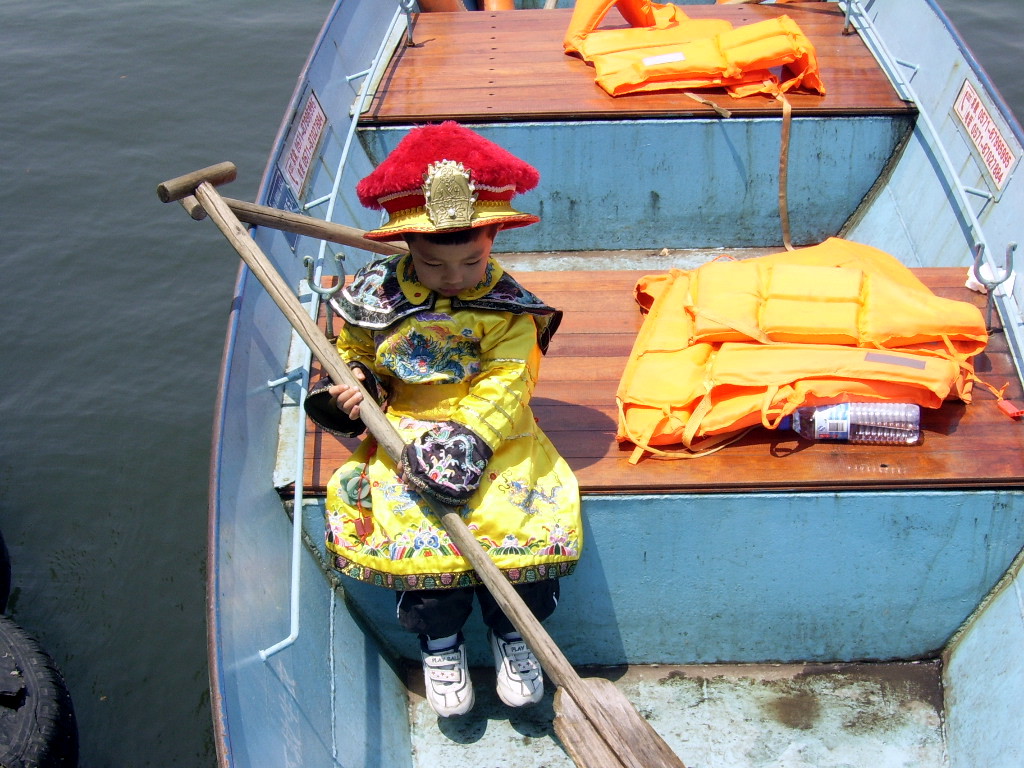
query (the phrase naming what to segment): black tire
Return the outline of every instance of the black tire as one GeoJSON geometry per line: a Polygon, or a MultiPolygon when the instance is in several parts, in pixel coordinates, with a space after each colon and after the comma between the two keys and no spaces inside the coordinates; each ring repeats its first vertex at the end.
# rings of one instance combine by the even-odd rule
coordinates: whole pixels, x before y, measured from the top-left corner
{"type": "Polygon", "coordinates": [[[0,533],[0,614],[5,613],[10,592],[11,578],[11,571],[9,555],[7,548],[1,532],[0,533]]]}
{"type": "Polygon", "coordinates": [[[78,733],[71,699],[61,674],[52,660],[33,638],[6,616],[0,616],[0,765],[4,768],[74,768],[78,762],[78,733]]]}

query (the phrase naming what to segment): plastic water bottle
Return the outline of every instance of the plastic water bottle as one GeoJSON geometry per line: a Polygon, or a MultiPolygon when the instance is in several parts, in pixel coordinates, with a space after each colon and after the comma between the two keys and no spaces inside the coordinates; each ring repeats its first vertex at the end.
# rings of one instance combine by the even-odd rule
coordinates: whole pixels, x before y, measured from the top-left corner
{"type": "Polygon", "coordinates": [[[883,402],[873,403],[846,403],[797,409],[793,414],[780,422],[780,428],[791,428],[802,437],[811,440],[844,440],[851,443],[889,445],[912,445],[920,442],[920,407],[915,404],[883,402]]]}

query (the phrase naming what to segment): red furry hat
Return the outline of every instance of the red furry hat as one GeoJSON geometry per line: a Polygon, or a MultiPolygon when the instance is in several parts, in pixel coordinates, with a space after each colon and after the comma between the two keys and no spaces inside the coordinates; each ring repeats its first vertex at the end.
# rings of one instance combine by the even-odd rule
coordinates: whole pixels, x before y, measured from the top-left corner
{"type": "Polygon", "coordinates": [[[522,226],[539,221],[538,217],[514,210],[509,203],[514,195],[533,189],[539,181],[539,171],[496,144],[454,121],[414,128],[375,170],[357,185],[356,190],[362,204],[368,208],[385,210],[389,217],[387,224],[364,235],[373,240],[399,240],[404,233],[418,232],[427,233],[472,228],[497,223],[503,228],[522,226]]]}

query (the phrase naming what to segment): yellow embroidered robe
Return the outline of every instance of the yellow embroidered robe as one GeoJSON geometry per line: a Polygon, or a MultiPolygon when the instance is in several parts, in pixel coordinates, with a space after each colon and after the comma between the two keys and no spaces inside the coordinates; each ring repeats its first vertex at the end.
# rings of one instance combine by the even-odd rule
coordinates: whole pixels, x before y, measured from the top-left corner
{"type": "MultiPolygon", "coordinates": [[[[541,356],[561,315],[524,290],[491,259],[484,282],[451,300],[433,293],[417,281],[410,257],[391,257],[362,269],[335,305],[346,321],[338,340],[338,349],[345,361],[360,363],[372,371],[387,393],[387,415],[407,444],[438,421],[456,421],[479,435],[494,452],[478,490],[461,510],[463,518],[493,560],[514,584],[570,574],[580,554],[582,538],[578,489],[574,476],[536,422],[529,403],[536,382],[541,356]]],[[[327,546],[338,570],[355,578],[398,590],[458,587],[478,583],[478,579],[421,497],[398,478],[393,461],[368,438],[328,482],[326,508],[327,546]]]]}

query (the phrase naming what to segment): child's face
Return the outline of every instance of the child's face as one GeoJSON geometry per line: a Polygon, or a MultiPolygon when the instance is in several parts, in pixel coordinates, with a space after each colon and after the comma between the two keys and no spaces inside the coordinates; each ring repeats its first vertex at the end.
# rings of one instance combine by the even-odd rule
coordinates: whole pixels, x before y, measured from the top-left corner
{"type": "Polygon", "coordinates": [[[483,280],[492,248],[495,232],[491,227],[481,227],[472,240],[461,244],[438,244],[419,237],[407,237],[407,243],[409,247],[418,279],[428,289],[449,297],[476,286],[483,280]]]}

